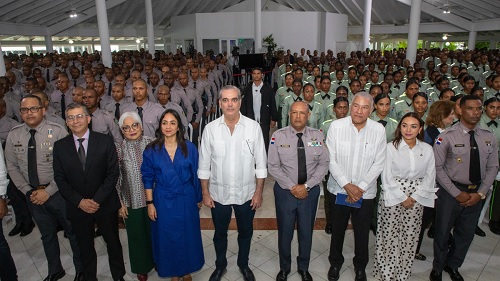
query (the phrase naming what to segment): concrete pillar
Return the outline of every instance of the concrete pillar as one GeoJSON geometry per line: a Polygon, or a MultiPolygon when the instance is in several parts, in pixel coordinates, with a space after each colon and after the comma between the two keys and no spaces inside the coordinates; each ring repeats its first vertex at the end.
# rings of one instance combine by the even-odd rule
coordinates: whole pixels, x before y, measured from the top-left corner
{"type": "Polygon", "coordinates": [[[370,44],[369,40],[370,32],[371,14],[372,4],[372,0],[365,0],[364,11],[363,31],[363,51],[367,48],[369,48],[369,44],[370,44]]]}
{"type": "Polygon", "coordinates": [[[474,50],[475,48],[476,39],[477,35],[477,31],[470,31],[469,34],[468,43],[467,48],[470,50],[474,50]]]}
{"type": "Polygon", "coordinates": [[[45,38],[46,48],[46,52],[53,52],[53,45],[52,36],[48,35],[46,35],[45,38]]]}
{"type": "Polygon", "coordinates": [[[97,17],[99,33],[100,38],[101,50],[102,63],[107,67],[111,67],[112,63],[112,59],[110,45],[108,20],[107,15],[106,0],[95,0],[96,4],[97,17]]]}
{"type": "Polygon", "coordinates": [[[254,0],[255,2],[254,15],[254,30],[255,28],[254,37],[255,47],[254,52],[256,53],[260,53],[262,48],[262,39],[263,41],[262,35],[262,31],[261,29],[262,25],[261,4],[261,0],[254,0]]]}
{"type": "Polygon", "coordinates": [[[2,50],[1,43],[0,41],[0,76],[5,76],[6,72],[5,63],[2,50]]]}
{"type": "Polygon", "coordinates": [[[152,0],[145,0],[146,19],[147,35],[148,49],[149,53],[153,55],[154,56],[155,51],[155,47],[153,19],[152,0]]]}
{"type": "Polygon", "coordinates": [[[163,43],[163,51],[167,52],[167,41],[165,36],[162,37],[163,43]]]}
{"type": "Polygon", "coordinates": [[[420,21],[421,9],[422,0],[414,0],[411,2],[410,21],[409,25],[408,44],[406,57],[412,64],[415,62],[417,49],[418,38],[420,21]]]}

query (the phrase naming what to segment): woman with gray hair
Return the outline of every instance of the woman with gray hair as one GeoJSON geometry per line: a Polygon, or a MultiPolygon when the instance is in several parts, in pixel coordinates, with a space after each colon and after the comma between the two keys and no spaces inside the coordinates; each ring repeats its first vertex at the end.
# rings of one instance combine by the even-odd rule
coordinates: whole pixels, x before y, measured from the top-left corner
{"type": "Polygon", "coordinates": [[[143,136],[142,122],[140,116],[135,112],[127,112],[122,114],[118,122],[120,128],[125,139],[120,143],[116,143],[120,171],[120,175],[117,186],[122,206],[118,214],[124,219],[127,233],[131,271],[136,274],[139,281],[144,281],[148,279],[148,273],[154,267],[151,240],[150,222],[147,211],[146,199],[145,192],[140,169],[143,161],[143,152],[146,147],[153,139],[147,136],[143,136]]]}

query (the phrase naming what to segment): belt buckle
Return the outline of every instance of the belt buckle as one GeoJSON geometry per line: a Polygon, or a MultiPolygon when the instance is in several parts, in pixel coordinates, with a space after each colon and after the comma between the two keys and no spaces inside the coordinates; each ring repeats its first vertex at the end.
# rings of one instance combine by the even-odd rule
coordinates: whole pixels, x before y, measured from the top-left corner
{"type": "Polygon", "coordinates": [[[468,185],[468,189],[471,190],[478,188],[477,187],[477,185],[468,185]]]}

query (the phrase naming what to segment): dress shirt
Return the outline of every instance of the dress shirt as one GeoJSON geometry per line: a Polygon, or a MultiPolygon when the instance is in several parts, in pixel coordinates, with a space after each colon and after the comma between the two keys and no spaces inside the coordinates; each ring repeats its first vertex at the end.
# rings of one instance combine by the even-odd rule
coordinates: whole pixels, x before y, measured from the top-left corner
{"type": "Polygon", "coordinates": [[[115,123],[114,116],[110,113],[108,111],[97,108],[91,115],[92,125],[92,131],[112,136],[116,143],[120,143],[123,139],[119,126],[115,123]]]}
{"type": "Polygon", "coordinates": [[[387,145],[387,153],[385,167],[382,173],[382,186],[384,202],[386,206],[393,206],[403,202],[408,198],[401,188],[401,184],[395,180],[397,178],[410,181],[421,180],[420,184],[417,184],[416,191],[409,196],[416,200],[419,204],[429,207],[434,207],[434,200],[438,197],[434,194],[438,190],[435,186],[435,163],[433,149],[429,144],[417,140],[416,144],[411,150],[404,140],[401,141],[397,150],[391,141],[387,145]]]}
{"type": "Polygon", "coordinates": [[[77,152],[80,146],[80,142],[77,140],[84,137],[84,141],[82,142],[83,148],[84,146],[85,155],[87,155],[88,142],[90,133],[90,131],[88,128],[86,132],[82,137],[79,137],[73,134],[72,136],[73,136],[76,148],[76,150],[77,152]]]}
{"type": "Polygon", "coordinates": [[[253,107],[255,119],[258,122],[256,123],[260,123],[260,111],[261,107],[262,95],[260,91],[263,85],[263,82],[262,82],[257,86],[254,82],[252,85],[253,105],[253,107]]]}
{"type": "MultiPolygon", "coordinates": [[[[449,128],[438,136],[433,147],[435,156],[436,168],[436,179],[439,185],[454,197],[460,195],[460,190],[454,185],[453,181],[463,184],[472,184],[469,180],[470,148],[470,140],[469,129],[464,126],[460,121],[458,123],[449,128]]],[[[498,144],[495,137],[489,130],[476,126],[474,130],[476,143],[479,149],[480,156],[481,184],[475,191],[486,194],[491,186],[492,186],[498,171],[498,144]]]]}
{"type": "MultiPolygon", "coordinates": [[[[62,94],[61,90],[55,90],[50,97],[50,101],[49,105],[55,109],[55,114],[61,116],[66,113],[61,113],[61,100],[62,94]]],[[[65,98],[65,103],[66,107],[73,102],[72,94],[73,88],[71,85],[65,93],[64,92],[65,98]]]]}
{"type": "Polygon", "coordinates": [[[377,189],[376,184],[377,179],[383,169],[386,155],[386,136],[384,127],[379,123],[368,118],[364,128],[359,131],[353,124],[350,116],[333,121],[329,127],[326,144],[329,150],[330,158],[330,162],[329,169],[331,174],[328,183],[328,190],[335,195],[338,193],[348,194],[343,188],[346,184],[351,183],[357,186],[365,191],[363,198],[367,199],[371,199],[375,198],[377,189]]]}
{"type": "Polygon", "coordinates": [[[4,159],[3,151],[4,150],[0,149],[0,160],[1,158],[0,165],[0,195],[6,195],[7,191],[7,188],[9,181],[7,178],[7,170],[5,164],[6,163],[2,160],[4,159]]]}
{"type": "Polygon", "coordinates": [[[261,129],[259,124],[253,120],[246,117],[240,113],[240,118],[238,122],[235,126],[232,134],[224,119],[224,115],[208,124],[203,132],[200,150],[198,173],[199,179],[210,179],[209,186],[210,194],[214,201],[224,205],[233,204],[243,204],[252,198],[256,189],[256,178],[263,179],[267,177],[267,163],[265,146],[261,129]]]}
{"type": "MultiPolygon", "coordinates": [[[[164,110],[159,104],[150,102],[151,101],[146,101],[142,106],[143,110],[142,112],[143,116],[142,125],[144,131],[144,135],[155,138],[155,132],[159,125],[160,118],[164,110]]],[[[130,103],[121,110],[121,114],[122,113],[133,111],[137,113],[137,104],[134,102],[130,103]]]]}
{"type": "MultiPolygon", "coordinates": [[[[278,130],[273,134],[269,148],[268,165],[269,172],[283,189],[287,189],[291,190],[293,186],[298,183],[298,169],[297,142],[298,138],[296,134],[298,133],[293,127],[289,126],[278,130]]],[[[304,128],[302,138],[304,145],[306,159],[307,179],[305,183],[311,188],[320,184],[328,171],[329,155],[323,141],[323,134],[318,130],[307,127],[304,128]]]]}

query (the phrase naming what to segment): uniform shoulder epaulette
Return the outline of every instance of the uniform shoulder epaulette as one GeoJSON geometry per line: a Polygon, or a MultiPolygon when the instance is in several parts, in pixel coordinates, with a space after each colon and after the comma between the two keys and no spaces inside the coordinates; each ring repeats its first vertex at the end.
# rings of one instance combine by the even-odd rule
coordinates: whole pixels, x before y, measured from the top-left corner
{"type": "Polygon", "coordinates": [[[24,124],[19,124],[15,126],[11,129],[11,131],[15,130],[23,126],[25,124],[23,123],[24,124]]]}

